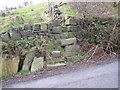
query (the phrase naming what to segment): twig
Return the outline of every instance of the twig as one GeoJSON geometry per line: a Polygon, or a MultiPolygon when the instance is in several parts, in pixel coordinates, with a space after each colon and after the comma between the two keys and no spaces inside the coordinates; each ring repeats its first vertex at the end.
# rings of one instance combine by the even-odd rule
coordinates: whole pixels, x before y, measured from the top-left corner
{"type": "Polygon", "coordinates": [[[85,56],[86,56],[84,59],[85,61],[86,59],[88,54],[94,49],[94,45],[86,54],[85,56]]]}
{"type": "Polygon", "coordinates": [[[94,51],[88,60],[90,60],[92,58],[96,51],[98,47],[98,44],[97,44],[94,51]]]}
{"type": "Polygon", "coordinates": [[[113,28],[113,30],[110,36],[110,38],[108,42],[108,44],[106,48],[106,50],[107,52],[110,45],[111,39],[112,41],[113,36],[117,23],[118,22],[116,22],[113,28]]]}

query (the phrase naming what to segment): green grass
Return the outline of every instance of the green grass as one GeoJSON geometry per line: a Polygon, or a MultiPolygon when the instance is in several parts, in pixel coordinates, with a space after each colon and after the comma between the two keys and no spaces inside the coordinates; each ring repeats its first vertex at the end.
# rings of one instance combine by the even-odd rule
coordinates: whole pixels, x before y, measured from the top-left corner
{"type": "Polygon", "coordinates": [[[85,58],[85,54],[82,52],[77,55],[70,57],[67,62],[69,64],[75,63],[75,62],[83,60],[85,58]]]}
{"type": "MultiPolygon", "coordinates": [[[[9,15],[5,17],[1,17],[0,15],[0,33],[7,31],[10,27],[19,27],[20,25],[22,28],[25,23],[38,23],[47,22],[47,19],[42,17],[42,14],[45,13],[43,12],[48,10],[48,6],[47,3],[40,3],[40,4],[28,6],[26,7],[17,9],[9,12],[4,12],[8,14],[9,15]],[[17,17],[19,18],[16,18],[17,17]]],[[[66,5],[64,7],[63,5],[60,9],[62,12],[71,16],[75,16],[77,14],[73,11],[75,10],[72,10],[70,6],[66,5]]]]}
{"type": "Polygon", "coordinates": [[[60,8],[60,10],[64,13],[71,16],[76,16],[76,12],[68,5],[66,5],[60,8]]]}
{"type": "Polygon", "coordinates": [[[24,75],[28,75],[29,73],[29,71],[27,70],[22,70],[17,74],[24,75]]]}

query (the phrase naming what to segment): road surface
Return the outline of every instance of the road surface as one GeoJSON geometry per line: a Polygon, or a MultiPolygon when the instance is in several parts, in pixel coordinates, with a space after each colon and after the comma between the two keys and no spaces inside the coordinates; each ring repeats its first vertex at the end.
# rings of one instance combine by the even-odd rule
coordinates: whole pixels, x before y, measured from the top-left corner
{"type": "Polygon", "coordinates": [[[102,65],[98,65],[87,68],[76,70],[73,72],[72,72],[65,74],[58,75],[50,77],[45,78],[32,81],[26,82],[17,83],[12,85],[8,85],[4,87],[9,88],[118,88],[118,61],[114,61],[114,62],[102,65]]]}

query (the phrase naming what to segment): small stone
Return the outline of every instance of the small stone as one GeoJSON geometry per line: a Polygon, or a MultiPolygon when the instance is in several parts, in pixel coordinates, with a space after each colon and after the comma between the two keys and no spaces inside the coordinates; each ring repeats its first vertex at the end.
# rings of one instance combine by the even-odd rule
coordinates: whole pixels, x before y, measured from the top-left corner
{"type": "Polygon", "coordinates": [[[61,55],[61,51],[52,51],[52,53],[51,53],[53,58],[59,58],[61,55]]]}

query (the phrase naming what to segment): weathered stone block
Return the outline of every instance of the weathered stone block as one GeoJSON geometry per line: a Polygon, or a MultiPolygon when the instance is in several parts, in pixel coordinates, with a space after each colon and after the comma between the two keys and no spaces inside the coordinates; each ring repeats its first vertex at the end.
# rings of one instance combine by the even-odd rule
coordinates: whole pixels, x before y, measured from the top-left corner
{"type": "Polygon", "coordinates": [[[48,24],[46,23],[41,23],[41,29],[42,31],[46,31],[48,28],[48,24]]]}
{"type": "Polygon", "coordinates": [[[44,66],[43,61],[44,63],[44,58],[43,57],[37,58],[35,57],[32,64],[31,68],[31,72],[34,72],[38,70],[43,69],[43,64],[44,66]]]}
{"type": "Polygon", "coordinates": [[[61,26],[56,26],[58,27],[53,27],[52,33],[56,34],[60,34],[61,32],[61,26]]]}
{"type": "Polygon", "coordinates": [[[68,45],[70,46],[66,46],[65,49],[66,52],[79,52],[79,45],[68,45]]]}
{"type": "Polygon", "coordinates": [[[32,47],[26,55],[25,58],[22,70],[25,70],[30,71],[32,63],[34,59],[36,51],[36,47],[32,47]]]}
{"type": "Polygon", "coordinates": [[[53,28],[51,23],[49,23],[48,26],[48,30],[50,30],[50,32],[53,28]]]}
{"type": "Polygon", "coordinates": [[[52,20],[52,23],[53,27],[56,26],[60,26],[61,25],[59,20],[52,20]]]}
{"type": "Polygon", "coordinates": [[[68,38],[70,39],[65,39],[61,40],[61,45],[64,46],[75,44],[77,43],[77,42],[76,38],[68,38]]]}
{"type": "Polygon", "coordinates": [[[5,58],[7,59],[3,58],[0,58],[1,59],[2,67],[0,69],[2,69],[2,76],[6,77],[9,76],[13,75],[17,73],[19,61],[19,57],[14,57],[11,59],[5,58]]]}
{"type": "Polygon", "coordinates": [[[68,30],[67,26],[62,26],[62,32],[68,32],[68,30]]]}
{"type": "Polygon", "coordinates": [[[27,30],[25,31],[20,31],[20,32],[23,38],[24,37],[25,37],[33,35],[32,31],[31,30],[27,30]]]}
{"type": "Polygon", "coordinates": [[[32,30],[32,24],[25,24],[24,26],[24,30],[32,30]]]}
{"type": "Polygon", "coordinates": [[[33,25],[33,30],[40,30],[41,29],[41,25],[38,23],[37,23],[33,25]]]}
{"type": "Polygon", "coordinates": [[[53,58],[59,58],[61,55],[61,51],[52,51],[51,53],[53,58]]]}
{"type": "Polygon", "coordinates": [[[8,34],[9,33],[4,33],[2,34],[1,35],[2,41],[7,42],[10,38],[8,34]]]}
{"type": "Polygon", "coordinates": [[[12,40],[17,41],[15,40],[20,40],[22,36],[19,32],[17,32],[13,31],[12,34],[12,38],[11,36],[12,40]]]}
{"type": "Polygon", "coordinates": [[[66,26],[71,25],[77,25],[76,21],[77,20],[73,17],[70,18],[65,21],[65,24],[66,26]]]}

